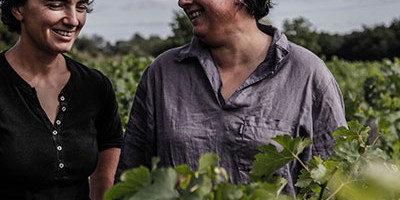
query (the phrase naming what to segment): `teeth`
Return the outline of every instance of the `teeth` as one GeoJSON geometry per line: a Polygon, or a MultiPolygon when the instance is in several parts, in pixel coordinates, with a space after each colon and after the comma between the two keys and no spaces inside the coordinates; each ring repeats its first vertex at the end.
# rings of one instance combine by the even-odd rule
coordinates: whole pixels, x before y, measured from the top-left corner
{"type": "Polygon", "coordinates": [[[200,16],[201,14],[201,12],[200,11],[196,11],[196,12],[191,13],[187,16],[192,20],[200,16]]]}
{"type": "Polygon", "coordinates": [[[60,35],[65,36],[72,36],[72,32],[68,31],[56,30],[53,32],[55,32],[60,35]]]}

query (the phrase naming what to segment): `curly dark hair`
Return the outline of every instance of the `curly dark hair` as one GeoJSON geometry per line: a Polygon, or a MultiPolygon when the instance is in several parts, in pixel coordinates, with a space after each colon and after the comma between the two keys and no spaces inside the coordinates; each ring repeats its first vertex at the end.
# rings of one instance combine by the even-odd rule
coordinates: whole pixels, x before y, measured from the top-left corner
{"type": "Polygon", "coordinates": [[[257,21],[262,18],[268,15],[270,10],[273,6],[273,3],[270,1],[272,0],[243,0],[243,2],[245,5],[248,11],[254,16],[257,21]]]}
{"type": "MultiPolygon", "coordinates": [[[[19,34],[20,34],[21,30],[20,22],[16,19],[12,13],[12,9],[13,7],[17,7],[25,4],[28,0],[0,0],[0,6],[1,20],[7,27],[10,32],[15,32],[19,34]]],[[[88,7],[87,12],[89,13],[93,10],[92,8],[92,4],[94,0],[87,0],[89,6],[88,7]]]]}

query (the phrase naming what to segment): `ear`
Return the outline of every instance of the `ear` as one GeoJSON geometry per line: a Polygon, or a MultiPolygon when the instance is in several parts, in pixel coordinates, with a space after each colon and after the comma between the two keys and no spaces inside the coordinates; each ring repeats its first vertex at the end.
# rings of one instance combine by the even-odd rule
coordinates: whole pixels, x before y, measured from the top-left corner
{"type": "Polygon", "coordinates": [[[13,7],[11,11],[12,11],[13,16],[19,21],[22,21],[24,17],[23,16],[23,10],[22,6],[16,6],[14,7],[13,7]]]}

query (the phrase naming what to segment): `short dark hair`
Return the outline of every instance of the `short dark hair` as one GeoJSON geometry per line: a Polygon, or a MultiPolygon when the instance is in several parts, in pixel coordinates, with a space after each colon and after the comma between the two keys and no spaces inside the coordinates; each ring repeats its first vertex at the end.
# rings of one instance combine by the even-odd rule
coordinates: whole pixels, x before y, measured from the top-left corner
{"type": "MultiPolygon", "coordinates": [[[[19,34],[21,30],[20,22],[16,19],[12,13],[12,9],[13,7],[17,7],[25,4],[28,0],[0,0],[0,6],[1,20],[7,27],[10,32],[15,32],[19,34]]],[[[87,0],[89,6],[88,7],[87,11],[88,13],[92,11],[92,6],[91,6],[94,0],[87,0]]]]}
{"type": "Polygon", "coordinates": [[[273,6],[273,3],[270,1],[272,0],[243,0],[244,4],[245,4],[248,11],[254,16],[257,21],[262,18],[268,15],[270,10],[273,6]]]}

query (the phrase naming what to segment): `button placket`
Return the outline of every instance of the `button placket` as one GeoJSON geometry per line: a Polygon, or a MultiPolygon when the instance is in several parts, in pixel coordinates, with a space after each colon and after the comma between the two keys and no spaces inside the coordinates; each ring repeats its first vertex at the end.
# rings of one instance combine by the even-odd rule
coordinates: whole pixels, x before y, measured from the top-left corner
{"type": "Polygon", "coordinates": [[[60,107],[60,111],[57,117],[54,125],[54,129],[52,132],[53,137],[55,142],[55,149],[56,147],[58,166],[59,170],[62,170],[65,166],[65,162],[63,158],[63,147],[60,137],[63,135],[60,135],[61,126],[63,123],[63,118],[65,113],[67,109],[67,97],[66,99],[65,95],[61,94],[59,97],[60,107]]]}

